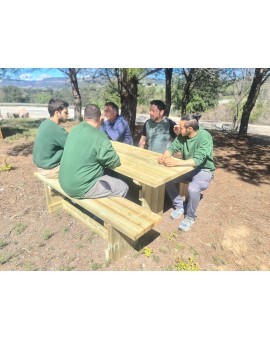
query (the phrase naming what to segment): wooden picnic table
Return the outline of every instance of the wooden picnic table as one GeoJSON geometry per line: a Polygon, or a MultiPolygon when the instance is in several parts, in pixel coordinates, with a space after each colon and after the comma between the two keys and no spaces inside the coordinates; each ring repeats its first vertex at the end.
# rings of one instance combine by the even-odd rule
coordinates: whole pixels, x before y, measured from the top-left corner
{"type": "Polygon", "coordinates": [[[165,184],[170,181],[194,169],[193,167],[187,166],[167,167],[158,163],[159,153],[115,141],[112,141],[112,144],[120,158],[121,165],[113,170],[132,179],[141,186],[140,197],[143,206],[148,208],[152,211],[161,215],[163,214],[164,199],[165,193],[165,184]]]}

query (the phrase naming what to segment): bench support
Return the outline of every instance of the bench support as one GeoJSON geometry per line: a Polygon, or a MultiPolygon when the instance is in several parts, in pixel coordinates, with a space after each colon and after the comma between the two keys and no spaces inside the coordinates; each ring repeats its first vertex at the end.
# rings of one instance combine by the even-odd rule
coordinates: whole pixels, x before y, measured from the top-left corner
{"type": "Polygon", "coordinates": [[[63,208],[63,203],[64,201],[63,196],[56,191],[54,190],[45,183],[44,182],[44,186],[46,199],[48,210],[50,213],[54,212],[63,208]]]}
{"type": "Polygon", "coordinates": [[[45,193],[47,204],[49,214],[62,209],[63,209],[78,220],[86,225],[91,228],[94,232],[100,236],[108,242],[108,246],[105,250],[105,257],[107,261],[109,260],[113,261],[117,260],[128,253],[132,249],[136,248],[138,241],[134,241],[130,239],[125,235],[108,224],[104,222],[104,226],[97,222],[91,217],[86,213],[82,211],[71,203],[68,202],[67,199],[51,187],[44,183],[45,193]]]}
{"type": "Polygon", "coordinates": [[[108,231],[108,247],[105,251],[105,254],[106,260],[117,260],[128,253],[132,249],[136,248],[137,242],[130,239],[119,231],[114,228],[111,226],[105,223],[104,225],[105,225],[108,231]]]}

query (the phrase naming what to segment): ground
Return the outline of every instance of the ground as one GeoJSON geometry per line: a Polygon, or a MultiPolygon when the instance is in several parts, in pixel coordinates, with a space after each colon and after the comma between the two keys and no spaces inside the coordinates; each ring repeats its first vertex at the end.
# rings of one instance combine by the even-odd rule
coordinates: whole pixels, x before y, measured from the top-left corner
{"type": "Polygon", "coordinates": [[[48,215],[42,184],[32,174],[37,170],[32,162],[33,141],[27,135],[11,142],[7,137],[0,141],[0,168],[4,163],[4,157],[13,168],[9,171],[0,171],[0,271],[20,271],[25,270],[36,271],[60,271],[64,270],[85,271],[97,270],[102,271],[148,271],[185,270],[198,269],[202,271],[231,271],[235,270],[262,271],[270,270],[270,233],[269,218],[270,202],[269,198],[270,170],[270,155],[269,150],[270,138],[249,137],[240,141],[233,135],[210,131],[213,135],[215,160],[217,168],[215,178],[204,193],[197,212],[198,217],[190,232],[179,232],[178,227],[179,221],[171,220],[169,216],[171,209],[167,202],[168,209],[164,211],[163,220],[145,239],[148,248],[144,251],[131,251],[128,255],[113,263],[105,261],[104,252],[107,243],[87,227],[63,211],[48,215]]]}

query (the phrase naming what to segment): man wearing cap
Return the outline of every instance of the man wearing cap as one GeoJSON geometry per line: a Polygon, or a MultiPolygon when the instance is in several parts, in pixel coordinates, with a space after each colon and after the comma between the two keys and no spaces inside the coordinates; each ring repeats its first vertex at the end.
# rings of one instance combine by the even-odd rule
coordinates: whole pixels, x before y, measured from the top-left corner
{"type": "Polygon", "coordinates": [[[69,196],[80,199],[87,198],[96,198],[112,196],[125,196],[129,188],[127,184],[121,180],[113,177],[106,174],[106,170],[113,169],[120,165],[120,160],[107,135],[103,132],[99,130],[101,123],[101,111],[95,104],[90,104],[85,107],[84,119],[81,123],[72,129],[68,136],[61,161],[59,173],[59,182],[62,188],[69,196]]]}

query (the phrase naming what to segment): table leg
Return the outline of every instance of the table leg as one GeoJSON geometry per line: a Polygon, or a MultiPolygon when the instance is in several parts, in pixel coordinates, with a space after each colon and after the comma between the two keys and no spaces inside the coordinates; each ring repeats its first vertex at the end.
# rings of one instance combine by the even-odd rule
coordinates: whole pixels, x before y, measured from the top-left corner
{"type": "Polygon", "coordinates": [[[142,206],[145,207],[158,214],[161,215],[163,214],[164,201],[165,193],[165,185],[162,185],[156,188],[153,188],[142,183],[142,187],[140,191],[140,201],[142,202],[142,206]]]}

